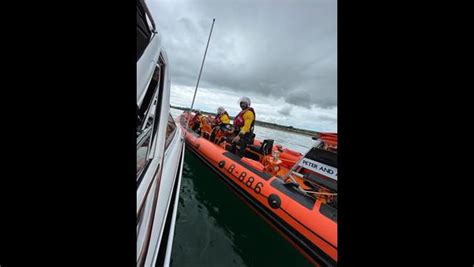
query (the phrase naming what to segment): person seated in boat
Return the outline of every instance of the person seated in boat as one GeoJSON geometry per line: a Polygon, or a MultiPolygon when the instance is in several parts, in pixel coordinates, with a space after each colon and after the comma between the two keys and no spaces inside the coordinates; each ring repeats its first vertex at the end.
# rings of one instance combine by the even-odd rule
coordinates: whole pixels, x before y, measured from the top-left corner
{"type": "Polygon", "coordinates": [[[239,104],[242,110],[234,119],[234,130],[235,136],[232,140],[231,152],[236,154],[236,146],[238,145],[240,146],[237,156],[242,157],[248,144],[253,144],[255,136],[254,132],[254,128],[255,118],[256,118],[254,108],[250,107],[251,103],[249,98],[244,96],[239,99],[239,104]]]}
{"type": "Polygon", "coordinates": [[[209,116],[203,115],[200,118],[200,135],[207,139],[210,137],[212,129],[212,122],[209,116]]]}
{"type": "Polygon", "coordinates": [[[200,110],[196,110],[194,115],[190,122],[190,125],[191,129],[199,134],[200,134],[201,122],[202,115],[200,110]]]}
{"type": "Polygon", "coordinates": [[[220,106],[217,110],[217,114],[214,119],[212,123],[213,127],[210,139],[211,143],[217,141],[215,140],[216,134],[218,130],[225,131],[229,130],[228,126],[230,126],[230,119],[228,114],[224,107],[220,106]]]}

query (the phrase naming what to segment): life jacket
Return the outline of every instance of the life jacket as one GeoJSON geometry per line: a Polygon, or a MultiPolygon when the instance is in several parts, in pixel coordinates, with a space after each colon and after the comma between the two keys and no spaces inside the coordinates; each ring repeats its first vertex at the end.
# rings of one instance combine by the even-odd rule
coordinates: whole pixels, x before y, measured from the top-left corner
{"type": "Polygon", "coordinates": [[[245,112],[249,110],[253,113],[254,117],[254,119],[251,124],[250,131],[250,133],[253,133],[254,129],[254,125],[256,118],[255,113],[252,107],[248,107],[240,112],[235,118],[234,121],[234,127],[237,129],[239,129],[244,126],[244,120],[243,116],[245,112]]]}
{"type": "Polygon", "coordinates": [[[206,125],[210,125],[211,123],[211,122],[208,116],[202,116],[199,119],[200,124],[201,122],[201,126],[206,125]]]}
{"type": "Polygon", "coordinates": [[[223,113],[219,115],[219,114],[216,116],[214,120],[215,124],[219,125],[223,123],[221,120],[221,118],[223,115],[227,115],[230,119],[230,117],[226,111],[223,112],[223,113]]]}
{"type": "Polygon", "coordinates": [[[196,123],[201,123],[201,119],[202,115],[201,114],[197,114],[190,120],[189,125],[190,127],[194,127],[192,126],[196,123]]]}
{"type": "Polygon", "coordinates": [[[200,123],[201,131],[204,132],[205,132],[210,135],[212,130],[211,126],[211,122],[208,116],[201,116],[200,123]]]}

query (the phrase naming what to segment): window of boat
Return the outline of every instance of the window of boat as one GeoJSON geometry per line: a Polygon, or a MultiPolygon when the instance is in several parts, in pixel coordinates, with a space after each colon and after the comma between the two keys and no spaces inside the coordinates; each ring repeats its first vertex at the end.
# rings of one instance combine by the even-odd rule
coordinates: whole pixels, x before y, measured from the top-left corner
{"type": "Polygon", "coordinates": [[[152,78],[146,90],[145,95],[140,107],[138,107],[138,117],[140,118],[140,122],[138,124],[139,130],[144,130],[147,126],[146,122],[150,122],[148,117],[154,117],[154,109],[150,109],[153,104],[156,106],[156,103],[151,102],[155,101],[156,102],[158,90],[159,89],[158,85],[160,82],[161,74],[160,65],[156,65],[152,78]]]}
{"type": "Polygon", "coordinates": [[[137,137],[137,180],[138,180],[150,159],[149,158],[150,149],[153,142],[154,133],[156,132],[157,124],[155,120],[156,112],[157,108],[156,101],[153,102],[144,122],[144,129],[138,132],[139,134],[137,137]]]}
{"type": "Polygon", "coordinates": [[[138,113],[137,134],[137,180],[139,180],[150,159],[149,157],[150,153],[150,148],[153,143],[154,137],[156,135],[159,117],[159,108],[161,105],[161,96],[158,84],[160,83],[161,73],[160,67],[158,64],[156,68],[146,92],[141,106],[137,106],[138,113]]]}
{"type": "Polygon", "coordinates": [[[171,114],[169,114],[167,127],[166,136],[165,150],[167,149],[173,138],[175,134],[176,130],[176,125],[174,120],[171,114]]]}
{"type": "Polygon", "coordinates": [[[141,176],[140,175],[144,169],[147,161],[147,156],[151,141],[151,128],[148,128],[146,132],[142,133],[144,134],[138,138],[137,143],[137,178],[141,176]]]}
{"type": "Polygon", "coordinates": [[[152,34],[151,28],[149,26],[144,8],[141,5],[140,1],[137,1],[137,56],[137,61],[141,56],[148,45],[150,41],[152,34]]]}
{"type": "MultiPolygon", "coordinates": [[[[164,84],[164,68],[165,66],[164,61],[160,55],[159,65],[157,65],[147,88],[142,102],[140,106],[137,105],[138,116],[137,129],[137,182],[140,183],[142,175],[146,169],[150,161],[157,155],[162,155],[164,151],[151,151],[151,146],[155,143],[154,140],[159,136],[158,129],[160,118],[160,114],[162,103],[162,95],[164,84]]],[[[174,126],[168,126],[172,128],[174,126]]]]}
{"type": "MultiPolygon", "coordinates": [[[[153,33],[154,31],[153,32],[154,27],[151,21],[149,16],[148,15],[147,13],[145,17],[146,17],[147,24],[151,32],[153,33]]],[[[156,34],[156,30],[155,28],[155,32],[156,34]]]]}

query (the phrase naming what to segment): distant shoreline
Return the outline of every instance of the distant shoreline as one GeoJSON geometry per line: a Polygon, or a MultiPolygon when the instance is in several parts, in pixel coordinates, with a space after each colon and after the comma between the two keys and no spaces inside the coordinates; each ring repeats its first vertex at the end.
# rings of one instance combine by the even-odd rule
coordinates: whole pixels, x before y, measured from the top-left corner
{"type": "MultiPolygon", "coordinates": [[[[279,125],[279,124],[272,123],[256,120],[255,125],[283,131],[289,132],[296,133],[308,136],[314,136],[319,132],[315,131],[309,130],[304,129],[296,128],[292,126],[279,125]]],[[[171,108],[181,110],[189,110],[189,108],[179,107],[171,105],[170,106],[171,108]]],[[[216,114],[217,113],[208,112],[200,110],[203,114],[215,116],[216,114]]],[[[233,120],[235,118],[232,116],[229,117],[233,120]]]]}

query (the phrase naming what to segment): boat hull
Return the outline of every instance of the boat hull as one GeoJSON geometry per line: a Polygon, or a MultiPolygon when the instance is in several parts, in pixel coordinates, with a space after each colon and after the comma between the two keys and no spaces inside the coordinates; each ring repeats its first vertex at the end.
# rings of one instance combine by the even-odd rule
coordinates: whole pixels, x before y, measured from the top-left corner
{"type": "Polygon", "coordinates": [[[243,160],[230,152],[200,136],[193,131],[185,128],[186,117],[182,114],[177,120],[184,134],[187,149],[199,158],[220,177],[223,181],[261,216],[282,234],[306,256],[314,263],[330,266],[337,265],[337,223],[335,218],[330,218],[320,211],[325,204],[308,196],[303,195],[285,184],[280,178],[264,172],[251,165],[247,159],[243,160]]]}

